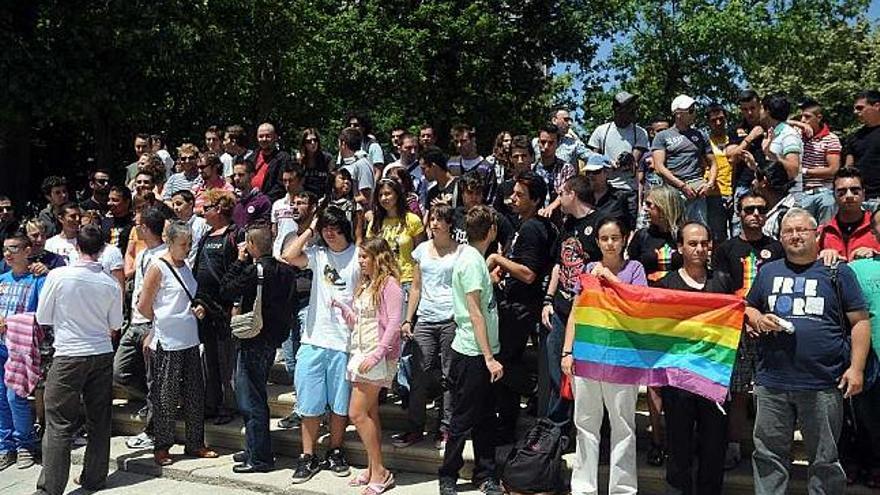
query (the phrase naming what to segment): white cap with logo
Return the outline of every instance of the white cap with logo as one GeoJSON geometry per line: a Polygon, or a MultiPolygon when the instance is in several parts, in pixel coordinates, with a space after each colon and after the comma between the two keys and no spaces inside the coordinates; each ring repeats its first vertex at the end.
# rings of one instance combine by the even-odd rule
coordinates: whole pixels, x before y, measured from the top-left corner
{"type": "Polygon", "coordinates": [[[681,94],[674,98],[671,105],[671,110],[674,112],[678,110],[686,110],[690,108],[695,104],[695,100],[687,95],[681,94]]]}

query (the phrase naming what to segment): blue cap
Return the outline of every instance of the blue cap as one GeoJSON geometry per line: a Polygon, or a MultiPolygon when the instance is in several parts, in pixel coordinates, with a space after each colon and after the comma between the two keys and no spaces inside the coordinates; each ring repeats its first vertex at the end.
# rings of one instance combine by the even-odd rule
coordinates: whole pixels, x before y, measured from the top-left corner
{"type": "Polygon", "coordinates": [[[588,157],[584,170],[589,171],[595,171],[600,170],[604,168],[612,168],[612,163],[604,154],[594,153],[588,157]]]}

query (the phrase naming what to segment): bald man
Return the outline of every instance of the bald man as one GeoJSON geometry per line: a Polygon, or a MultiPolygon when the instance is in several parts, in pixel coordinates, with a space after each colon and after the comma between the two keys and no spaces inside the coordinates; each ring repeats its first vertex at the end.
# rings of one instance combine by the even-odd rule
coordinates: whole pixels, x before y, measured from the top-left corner
{"type": "Polygon", "coordinates": [[[292,165],[293,161],[288,153],[280,150],[277,143],[278,137],[274,126],[270,123],[263,123],[258,128],[257,133],[258,151],[247,159],[254,162],[255,175],[252,180],[252,185],[259,188],[262,193],[266,195],[273,201],[279,199],[285,195],[286,189],[281,181],[283,171],[288,165],[292,165]]]}

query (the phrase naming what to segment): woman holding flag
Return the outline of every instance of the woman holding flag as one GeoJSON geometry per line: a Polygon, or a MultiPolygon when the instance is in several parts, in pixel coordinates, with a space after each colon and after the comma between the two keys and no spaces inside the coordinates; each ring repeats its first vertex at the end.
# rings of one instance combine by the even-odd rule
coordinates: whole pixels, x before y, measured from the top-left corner
{"type": "MultiPolygon", "coordinates": [[[[577,376],[572,355],[575,338],[575,320],[578,309],[574,308],[567,322],[561,362],[562,371],[572,379],[574,397],[574,423],[577,430],[576,457],[571,480],[572,493],[598,493],[598,473],[600,430],[603,418],[603,406],[607,408],[611,429],[611,454],[608,492],[614,494],[637,494],[637,473],[635,411],[638,394],[638,385],[624,385],[577,376]]],[[[630,231],[619,218],[607,218],[600,223],[597,230],[598,244],[602,253],[602,261],[587,264],[586,271],[592,275],[610,282],[646,286],[647,282],[644,267],[637,261],[624,259],[624,251],[630,231]]]]}

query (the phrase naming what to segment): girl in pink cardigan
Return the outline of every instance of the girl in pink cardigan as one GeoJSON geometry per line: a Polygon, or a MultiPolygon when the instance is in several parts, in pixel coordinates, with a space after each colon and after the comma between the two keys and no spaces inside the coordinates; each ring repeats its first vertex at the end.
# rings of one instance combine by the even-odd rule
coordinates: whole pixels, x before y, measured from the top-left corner
{"type": "Polygon", "coordinates": [[[364,486],[363,495],[378,495],[393,487],[395,482],[393,475],[383,464],[381,449],[381,431],[378,395],[382,387],[390,387],[397,370],[397,363],[400,352],[400,336],[399,331],[403,305],[403,293],[400,285],[396,258],[385,240],[381,238],[372,238],[361,244],[358,256],[361,278],[352,307],[334,299],[332,304],[340,308],[352,332],[347,376],[352,385],[349,409],[349,416],[367,450],[368,468],[351,481],[351,486],[364,486]]]}

